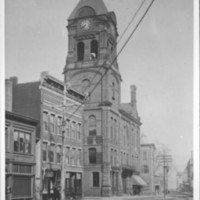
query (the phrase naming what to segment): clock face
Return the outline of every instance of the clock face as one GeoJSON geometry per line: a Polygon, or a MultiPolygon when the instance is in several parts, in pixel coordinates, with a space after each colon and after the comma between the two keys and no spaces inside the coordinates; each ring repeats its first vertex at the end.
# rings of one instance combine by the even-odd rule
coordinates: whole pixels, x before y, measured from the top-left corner
{"type": "Polygon", "coordinates": [[[82,21],[80,27],[81,25],[81,29],[86,30],[88,30],[91,26],[91,22],[88,20],[84,20],[82,21]]]}

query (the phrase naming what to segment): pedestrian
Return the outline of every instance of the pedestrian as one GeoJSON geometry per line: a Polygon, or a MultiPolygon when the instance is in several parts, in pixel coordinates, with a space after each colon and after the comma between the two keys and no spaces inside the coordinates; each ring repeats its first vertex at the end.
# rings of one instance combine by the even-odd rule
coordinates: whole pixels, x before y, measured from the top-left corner
{"type": "Polygon", "coordinates": [[[54,184],[53,189],[54,193],[53,196],[53,200],[60,200],[60,193],[56,184],[54,184]]]}

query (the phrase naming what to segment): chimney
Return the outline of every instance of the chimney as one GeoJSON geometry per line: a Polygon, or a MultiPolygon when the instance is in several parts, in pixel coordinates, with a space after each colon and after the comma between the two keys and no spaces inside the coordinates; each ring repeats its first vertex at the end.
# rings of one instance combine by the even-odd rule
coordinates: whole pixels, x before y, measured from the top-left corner
{"type": "Polygon", "coordinates": [[[9,79],[6,79],[5,82],[5,110],[12,112],[13,102],[13,81],[9,79]]]}
{"type": "Polygon", "coordinates": [[[131,104],[133,107],[136,103],[136,86],[134,85],[132,85],[130,86],[131,90],[131,104]]]}
{"type": "Polygon", "coordinates": [[[12,83],[13,85],[17,85],[18,83],[18,79],[15,75],[14,77],[10,77],[9,79],[12,83]]]}

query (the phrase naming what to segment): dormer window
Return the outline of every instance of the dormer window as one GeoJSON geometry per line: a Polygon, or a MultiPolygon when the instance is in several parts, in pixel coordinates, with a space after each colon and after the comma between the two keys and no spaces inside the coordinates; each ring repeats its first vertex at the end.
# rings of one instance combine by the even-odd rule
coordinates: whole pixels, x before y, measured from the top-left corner
{"type": "Polygon", "coordinates": [[[90,46],[91,51],[90,54],[91,52],[90,59],[93,60],[98,58],[98,42],[96,40],[92,40],[91,43],[91,48],[90,46]]]}
{"type": "Polygon", "coordinates": [[[77,60],[79,61],[83,61],[84,59],[84,43],[83,42],[79,42],[77,45],[77,60]]]}

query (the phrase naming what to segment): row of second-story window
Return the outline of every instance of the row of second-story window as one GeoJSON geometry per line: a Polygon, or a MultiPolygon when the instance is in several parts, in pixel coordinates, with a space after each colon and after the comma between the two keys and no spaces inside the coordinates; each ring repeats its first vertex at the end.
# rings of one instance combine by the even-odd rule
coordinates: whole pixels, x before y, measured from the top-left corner
{"type": "Polygon", "coordinates": [[[134,165],[138,163],[139,161],[139,157],[137,156],[127,154],[129,153],[121,152],[121,164],[124,165],[134,165]]]}
{"type": "MultiPolygon", "coordinates": [[[[50,146],[47,142],[43,142],[43,148],[42,146],[43,154],[43,160],[44,162],[61,163],[62,161],[62,146],[60,145],[50,144],[50,146]]],[[[82,150],[80,149],[69,147],[65,147],[65,164],[67,165],[80,166],[82,162],[82,150]]]]}
{"type": "Polygon", "coordinates": [[[122,129],[122,133],[121,144],[123,147],[132,146],[136,146],[136,145],[139,141],[138,142],[139,138],[139,131],[136,131],[136,133],[132,127],[131,132],[129,129],[127,125],[124,125],[122,129]]]}
{"type": "Polygon", "coordinates": [[[61,116],[57,116],[53,114],[48,114],[50,113],[46,112],[47,111],[43,112],[43,130],[52,133],[62,135],[63,132],[63,130],[66,137],[69,137],[80,140],[81,138],[81,123],[78,123],[74,121],[66,120],[63,123],[63,119],[61,116]]]}
{"type": "Polygon", "coordinates": [[[111,148],[110,151],[110,160],[111,166],[116,166],[120,164],[123,165],[132,165],[136,164],[137,161],[138,163],[138,157],[134,156],[135,155],[130,156],[128,153],[122,152],[121,153],[121,164],[119,158],[118,151],[111,148]]]}
{"type": "MultiPolygon", "coordinates": [[[[31,148],[31,134],[29,133],[17,130],[14,130],[14,134],[13,137],[14,141],[13,144],[13,148],[14,152],[18,153],[27,154],[31,154],[32,149],[31,148]]],[[[7,137],[8,135],[6,132],[6,138],[7,138],[7,137]]],[[[7,139],[6,140],[6,142],[8,142],[10,141],[7,141],[7,139]]]]}

